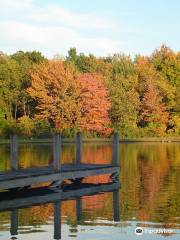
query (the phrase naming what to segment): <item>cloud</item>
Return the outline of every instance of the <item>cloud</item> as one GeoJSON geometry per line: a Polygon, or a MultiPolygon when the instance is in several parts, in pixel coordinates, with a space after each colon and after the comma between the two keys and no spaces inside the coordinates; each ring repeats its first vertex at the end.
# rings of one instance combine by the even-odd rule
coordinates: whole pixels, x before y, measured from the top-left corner
{"type": "Polygon", "coordinates": [[[30,16],[28,16],[30,20],[40,23],[60,25],[70,26],[71,27],[75,27],[79,29],[84,28],[102,29],[106,29],[115,28],[114,24],[111,23],[105,19],[102,19],[92,13],[80,14],[75,13],[66,8],[54,6],[55,5],[50,5],[45,9],[34,9],[30,16]]]}
{"type": "Polygon", "coordinates": [[[26,24],[20,22],[12,21],[6,21],[4,22],[0,22],[1,40],[1,47],[2,45],[6,46],[6,50],[8,47],[11,52],[15,51],[19,49],[26,50],[34,50],[34,49],[43,51],[46,55],[50,57],[54,54],[61,51],[64,53],[71,47],[75,46],[81,51],[90,52],[95,53],[99,55],[106,53],[111,53],[115,51],[119,46],[119,42],[103,37],[85,37],[80,33],[73,29],[59,26],[51,26],[47,27],[43,26],[38,26],[26,24]]]}
{"type": "Polygon", "coordinates": [[[79,51],[87,52],[91,52],[97,55],[105,54],[109,54],[115,51],[122,46],[122,43],[111,37],[108,33],[117,29],[117,26],[112,22],[105,17],[107,16],[101,17],[90,12],[86,13],[80,13],[72,11],[59,5],[50,4],[39,7],[31,0],[5,0],[0,0],[0,31],[1,35],[0,42],[3,49],[7,52],[13,52],[20,49],[25,50],[40,50],[48,56],[51,57],[56,53],[64,53],[71,47],[77,47],[79,51]]]}
{"type": "Polygon", "coordinates": [[[25,14],[26,11],[28,11],[33,8],[33,1],[31,0],[0,0],[0,16],[10,16],[8,17],[21,13],[25,14]]]}

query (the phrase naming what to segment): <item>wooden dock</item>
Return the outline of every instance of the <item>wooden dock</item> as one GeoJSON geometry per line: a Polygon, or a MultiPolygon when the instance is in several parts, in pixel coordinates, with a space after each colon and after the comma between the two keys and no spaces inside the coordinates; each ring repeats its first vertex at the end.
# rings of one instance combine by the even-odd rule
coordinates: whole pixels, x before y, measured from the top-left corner
{"type": "Polygon", "coordinates": [[[10,171],[0,172],[0,189],[17,189],[26,187],[30,187],[35,184],[38,184],[48,182],[50,183],[51,187],[60,187],[61,183],[65,180],[69,180],[77,184],[79,184],[85,177],[106,174],[110,174],[112,181],[117,181],[119,174],[119,138],[118,134],[114,134],[112,141],[113,155],[111,164],[86,164],[82,163],[82,148],[83,144],[81,132],[76,135],[76,159],[75,163],[69,164],[61,164],[62,138],[60,134],[56,134],[53,138],[53,163],[51,166],[27,169],[18,169],[18,138],[15,134],[10,137],[10,151],[11,169],[10,171]]]}
{"type": "Polygon", "coordinates": [[[11,217],[10,232],[12,237],[18,235],[18,210],[22,208],[26,208],[34,206],[39,205],[50,203],[54,204],[54,239],[61,239],[61,202],[68,200],[73,200],[72,199],[76,201],[76,208],[77,224],[82,218],[82,196],[88,196],[96,194],[102,194],[105,192],[113,192],[113,215],[114,221],[120,221],[119,196],[119,184],[117,181],[116,183],[96,184],[81,184],[78,186],[75,184],[70,184],[62,188],[54,189],[47,187],[42,187],[23,190],[16,191],[0,192],[0,212],[7,211],[11,211],[11,217]]]}

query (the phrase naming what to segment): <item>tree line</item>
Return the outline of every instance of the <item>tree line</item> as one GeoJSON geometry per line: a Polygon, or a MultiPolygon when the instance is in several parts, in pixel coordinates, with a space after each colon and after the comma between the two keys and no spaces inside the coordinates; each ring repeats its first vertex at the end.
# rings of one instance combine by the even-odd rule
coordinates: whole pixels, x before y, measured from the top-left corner
{"type": "Polygon", "coordinates": [[[175,52],[167,46],[163,45],[149,56],[145,56],[137,55],[133,60],[130,56],[123,54],[116,54],[106,57],[97,57],[91,54],[87,55],[82,53],[78,54],[75,48],[71,48],[66,57],[55,56],[52,60],[45,58],[42,53],[37,51],[27,52],[19,51],[11,55],[0,53],[0,136],[5,137],[12,133],[18,133],[27,136],[48,136],[55,132],[59,132],[66,136],[73,136],[77,131],[81,131],[87,136],[110,136],[114,131],[119,132],[122,138],[131,137],[148,137],[179,136],[180,132],[180,52],[175,52]]]}

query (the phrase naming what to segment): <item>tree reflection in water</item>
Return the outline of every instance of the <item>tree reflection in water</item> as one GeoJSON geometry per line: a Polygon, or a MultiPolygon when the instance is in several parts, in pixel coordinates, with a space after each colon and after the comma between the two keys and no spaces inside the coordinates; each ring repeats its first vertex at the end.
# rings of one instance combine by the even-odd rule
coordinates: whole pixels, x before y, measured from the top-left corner
{"type": "MultiPolygon", "coordinates": [[[[121,168],[120,177],[120,194],[116,201],[119,201],[119,206],[120,222],[121,226],[126,226],[125,229],[136,221],[142,226],[151,227],[151,228],[159,226],[163,228],[167,228],[178,229],[180,224],[180,143],[131,143],[127,144],[123,143],[120,149],[120,164],[121,168]]],[[[78,206],[75,200],[62,201],[61,206],[61,223],[69,225],[72,236],[78,232],[78,225],[85,226],[89,225],[96,226],[100,226],[113,225],[113,218],[117,217],[113,209],[113,193],[106,193],[90,196],[83,196],[78,206]],[[76,219],[76,210],[82,206],[82,214],[81,219],[76,219]]],[[[53,217],[53,204],[45,204],[47,205],[36,206],[26,209],[19,210],[19,226],[31,226],[33,230],[41,228],[41,226],[51,224],[53,217]]],[[[21,167],[43,166],[52,162],[52,147],[48,145],[37,145],[31,144],[30,146],[26,145],[22,145],[20,149],[20,163],[21,167]]],[[[109,163],[112,157],[111,146],[108,144],[84,144],[83,153],[83,162],[102,163],[109,163]]],[[[74,161],[75,151],[74,146],[70,144],[66,144],[63,148],[63,162],[69,162],[74,161]]],[[[8,148],[4,146],[0,146],[0,170],[8,169],[9,165],[8,160],[8,148]]],[[[4,212],[0,214],[0,233],[7,230],[7,224],[9,224],[10,216],[10,212],[4,212]]],[[[84,182],[101,183],[106,183],[110,180],[108,176],[101,176],[88,178],[84,182]]]]}

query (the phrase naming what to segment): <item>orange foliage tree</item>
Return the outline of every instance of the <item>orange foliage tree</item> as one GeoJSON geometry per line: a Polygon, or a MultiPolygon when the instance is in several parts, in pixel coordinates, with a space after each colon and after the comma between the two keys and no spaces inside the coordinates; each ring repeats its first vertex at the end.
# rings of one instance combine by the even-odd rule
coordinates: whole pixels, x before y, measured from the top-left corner
{"type": "Polygon", "coordinates": [[[111,105],[108,96],[108,92],[103,82],[101,75],[95,74],[78,74],[72,65],[63,62],[58,60],[44,62],[35,67],[31,75],[32,82],[31,83],[31,87],[29,87],[28,92],[32,98],[36,101],[36,113],[34,117],[48,120],[53,128],[58,132],[62,132],[68,129],[73,129],[85,131],[90,131],[102,134],[108,134],[112,131],[108,126],[110,122],[108,114],[111,105]]]}
{"type": "Polygon", "coordinates": [[[141,121],[145,124],[150,123],[166,123],[168,114],[165,112],[165,108],[162,103],[162,98],[163,97],[159,96],[158,92],[154,86],[150,84],[146,84],[145,89],[145,93],[144,91],[143,97],[141,101],[141,107],[139,119],[141,121]]]}
{"type": "Polygon", "coordinates": [[[76,73],[74,69],[71,65],[65,66],[62,61],[47,61],[49,62],[44,62],[35,67],[35,68],[31,75],[31,87],[27,90],[31,96],[35,100],[37,104],[36,109],[37,111],[35,115],[36,118],[45,119],[49,121],[51,125],[56,131],[61,132],[66,129],[70,128],[75,125],[80,115],[80,111],[79,96],[80,92],[77,84],[76,77],[76,73]]]}
{"type": "Polygon", "coordinates": [[[109,113],[111,106],[108,96],[108,91],[105,86],[104,83],[102,75],[93,73],[88,73],[84,74],[80,74],[77,80],[81,90],[80,97],[80,101],[82,106],[81,111],[81,116],[79,124],[81,128],[85,131],[93,131],[107,135],[111,133],[111,129],[107,126],[110,124],[109,113]]]}
{"type": "Polygon", "coordinates": [[[152,130],[156,132],[156,135],[160,134],[161,135],[166,130],[166,126],[168,119],[168,114],[166,110],[165,106],[162,100],[163,98],[161,95],[160,91],[158,89],[157,82],[159,78],[159,73],[157,73],[155,69],[151,64],[148,59],[149,58],[145,58],[141,57],[141,58],[137,59],[137,63],[136,67],[138,74],[139,83],[140,101],[141,101],[140,106],[139,117],[138,115],[139,125],[142,127],[152,127],[151,131],[152,130]]]}

